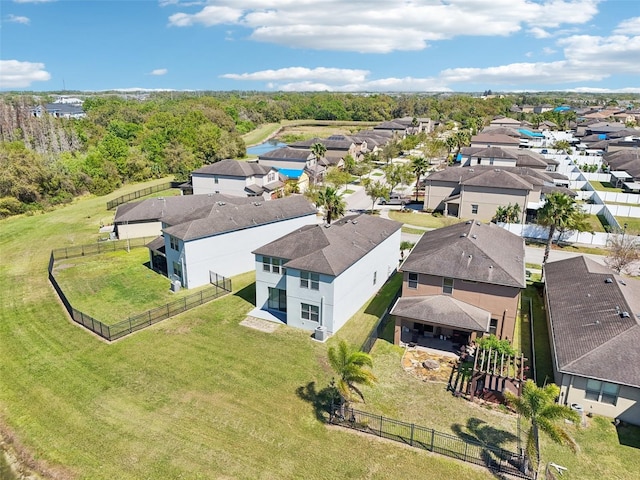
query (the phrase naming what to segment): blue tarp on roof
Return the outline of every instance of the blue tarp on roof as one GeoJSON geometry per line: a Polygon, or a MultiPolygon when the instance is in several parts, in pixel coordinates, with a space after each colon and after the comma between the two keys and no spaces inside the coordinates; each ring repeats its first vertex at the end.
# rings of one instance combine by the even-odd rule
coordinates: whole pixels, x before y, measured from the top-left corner
{"type": "Polygon", "coordinates": [[[598,139],[600,140],[604,140],[608,139],[608,138],[607,134],[598,134],[598,139]]]}
{"type": "Polygon", "coordinates": [[[290,179],[298,179],[302,175],[303,171],[304,170],[292,169],[278,169],[278,172],[283,175],[290,179]]]}
{"type": "Polygon", "coordinates": [[[562,111],[562,112],[570,110],[570,107],[568,106],[561,106],[554,108],[554,110],[552,111],[558,112],[562,111]]]}
{"type": "Polygon", "coordinates": [[[519,131],[519,132],[525,135],[532,137],[543,137],[545,136],[541,133],[537,132],[533,132],[527,129],[522,128],[517,130],[519,131]]]}
{"type": "Polygon", "coordinates": [[[456,162],[461,162],[462,158],[462,154],[458,153],[456,157],[456,162]]]}

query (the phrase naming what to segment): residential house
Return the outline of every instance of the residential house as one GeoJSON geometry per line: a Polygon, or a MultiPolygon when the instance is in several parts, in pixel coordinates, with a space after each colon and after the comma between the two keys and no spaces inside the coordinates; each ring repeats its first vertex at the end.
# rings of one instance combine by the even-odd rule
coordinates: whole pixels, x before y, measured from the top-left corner
{"type": "Polygon", "coordinates": [[[118,206],[114,218],[114,232],[118,239],[127,239],[143,237],[155,237],[161,234],[162,224],[161,219],[166,216],[174,217],[180,215],[188,215],[205,207],[210,207],[220,202],[231,204],[243,204],[252,203],[256,199],[218,194],[209,194],[207,195],[190,195],[152,198],[135,202],[131,202],[118,206]]]}
{"type": "Polygon", "coordinates": [[[380,288],[395,271],[398,264],[401,235],[401,223],[369,215],[347,216],[329,225],[305,226],[254,250],[256,275],[256,309],[250,315],[261,317],[280,319],[289,325],[306,330],[314,330],[321,326],[330,334],[337,332],[380,288]]]}
{"type": "Polygon", "coordinates": [[[394,344],[413,342],[420,343],[423,337],[443,336],[463,345],[479,336],[493,334],[502,339],[513,340],[521,289],[526,288],[524,239],[496,225],[470,221],[426,232],[400,266],[403,275],[402,293],[390,312],[396,317],[394,344]]]}
{"type": "Polygon", "coordinates": [[[486,165],[498,167],[526,167],[535,168],[548,171],[555,171],[560,162],[548,158],[529,149],[514,149],[498,147],[466,147],[460,150],[460,160],[461,166],[465,166],[486,165]]]}
{"type": "Polygon", "coordinates": [[[548,263],[545,267],[545,300],[554,377],[554,381],[560,388],[559,403],[581,408],[584,412],[603,415],[640,426],[640,329],[640,280],[620,276],[611,270],[583,256],[548,263]]]}
{"type": "Polygon", "coordinates": [[[471,137],[471,147],[497,147],[517,149],[520,147],[520,139],[508,135],[487,133],[480,133],[471,137]]]}
{"type": "Polygon", "coordinates": [[[191,182],[194,194],[222,193],[226,195],[259,197],[268,200],[282,196],[284,184],[280,178],[277,169],[253,162],[226,159],[200,168],[191,173],[191,182]]]}
{"type": "Polygon", "coordinates": [[[502,127],[519,128],[521,125],[521,121],[512,118],[500,116],[493,119],[490,123],[490,127],[502,127]]]}
{"type": "Polygon", "coordinates": [[[265,202],[257,202],[241,204],[230,204],[220,202],[185,215],[166,216],[162,218],[164,235],[148,245],[150,252],[152,265],[160,271],[166,270],[168,277],[173,280],[180,280],[182,287],[193,288],[210,283],[210,272],[227,277],[254,270],[254,257],[251,252],[265,242],[273,241],[283,235],[307,225],[317,224],[318,220],[316,208],[301,196],[292,196],[265,202]],[[162,268],[163,261],[166,266],[162,268]]]}
{"type": "Polygon", "coordinates": [[[55,118],[83,118],[87,116],[81,104],[62,103],[50,103],[43,106],[39,105],[30,109],[31,116],[40,118],[46,113],[55,118]]]}
{"type": "Polygon", "coordinates": [[[311,146],[317,143],[323,144],[326,149],[324,156],[330,166],[342,167],[344,163],[344,158],[348,155],[355,159],[359,159],[360,154],[357,146],[354,141],[347,139],[330,139],[312,138],[314,139],[301,141],[289,144],[290,148],[305,149],[311,149],[311,146]]]}
{"type": "Polygon", "coordinates": [[[323,159],[317,160],[311,151],[307,149],[292,148],[287,146],[259,155],[258,160],[258,164],[268,167],[273,167],[277,169],[294,170],[303,170],[308,176],[311,182],[314,183],[321,181],[324,176],[328,162],[323,159]]]}

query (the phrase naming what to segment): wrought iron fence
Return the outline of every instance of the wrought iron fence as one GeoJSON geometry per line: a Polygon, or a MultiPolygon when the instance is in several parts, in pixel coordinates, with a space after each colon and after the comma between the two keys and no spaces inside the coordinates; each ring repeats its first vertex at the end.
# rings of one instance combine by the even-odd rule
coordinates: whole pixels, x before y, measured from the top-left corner
{"type": "Polygon", "coordinates": [[[329,420],[331,424],[338,425],[392,440],[460,460],[489,468],[492,472],[507,474],[515,477],[533,480],[537,477],[534,472],[528,474],[521,471],[523,460],[520,454],[489,445],[485,443],[466,440],[453,435],[437,431],[433,429],[349,408],[345,409],[338,406],[332,405],[329,420]]]}
{"type": "Polygon", "coordinates": [[[107,202],[107,210],[110,210],[120,205],[128,202],[154,193],[172,188],[175,182],[168,182],[143,189],[118,197],[117,198],[107,202]]]}
{"type": "Polygon", "coordinates": [[[82,245],[78,245],[51,250],[51,254],[55,261],[64,259],[95,255],[107,252],[143,247],[157,237],[139,237],[126,240],[106,241],[82,245]]]}
{"type": "Polygon", "coordinates": [[[92,255],[108,251],[117,250],[115,243],[120,243],[121,249],[123,242],[108,242],[114,244],[113,249],[94,249],[92,245],[88,245],[55,250],[51,252],[48,268],[48,278],[72,320],[105,339],[111,341],[118,339],[168,318],[179,314],[227,294],[232,290],[231,279],[215,274],[215,281],[210,288],[205,289],[172,302],[130,317],[114,324],[106,324],[73,307],[55,277],[54,272],[55,263],[57,259],[71,258],[86,255],[92,255]]]}

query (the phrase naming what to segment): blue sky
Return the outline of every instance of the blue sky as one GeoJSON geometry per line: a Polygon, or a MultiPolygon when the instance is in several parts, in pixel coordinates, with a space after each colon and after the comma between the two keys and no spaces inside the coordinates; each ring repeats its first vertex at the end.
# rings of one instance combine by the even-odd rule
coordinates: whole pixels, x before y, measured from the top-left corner
{"type": "Polygon", "coordinates": [[[130,89],[310,91],[538,91],[554,90],[640,92],[640,0],[185,0],[0,0],[0,90],[89,90],[130,89]]]}

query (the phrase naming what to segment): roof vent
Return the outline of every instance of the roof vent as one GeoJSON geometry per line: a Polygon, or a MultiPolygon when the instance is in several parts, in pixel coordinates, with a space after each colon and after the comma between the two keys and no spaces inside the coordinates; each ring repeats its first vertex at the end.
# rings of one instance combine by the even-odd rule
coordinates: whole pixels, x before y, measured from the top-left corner
{"type": "Polygon", "coordinates": [[[482,224],[478,221],[476,221],[476,225],[479,226],[482,224]]]}
{"type": "Polygon", "coordinates": [[[473,257],[470,253],[468,256],[469,259],[472,259],[473,257]]]}
{"type": "Polygon", "coordinates": [[[359,222],[357,220],[353,220],[352,222],[353,224],[357,224],[359,222]]]}
{"type": "Polygon", "coordinates": [[[473,239],[477,239],[477,236],[478,235],[474,234],[471,236],[473,239]]]}
{"type": "Polygon", "coordinates": [[[620,279],[619,282],[621,284],[624,286],[626,286],[626,282],[624,280],[620,279]]]}
{"type": "Polygon", "coordinates": [[[467,234],[465,233],[463,233],[459,236],[462,237],[467,237],[467,234]]]}
{"type": "Polygon", "coordinates": [[[491,266],[490,264],[489,269],[493,269],[494,268],[492,264],[491,266]]]}
{"type": "Polygon", "coordinates": [[[620,313],[620,317],[623,318],[630,318],[630,316],[629,312],[625,311],[624,311],[620,313]]]}
{"type": "Polygon", "coordinates": [[[328,228],[332,225],[328,224],[324,224],[325,229],[326,228],[328,228]]]}
{"type": "Polygon", "coordinates": [[[474,222],[472,220],[468,220],[466,223],[468,225],[470,225],[474,222]]]}
{"type": "Polygon", "coordinates": [[[613,280],[609,277],[608,277],[605,279],[605,283],[609,284],[613,283],[613,280]]]}

